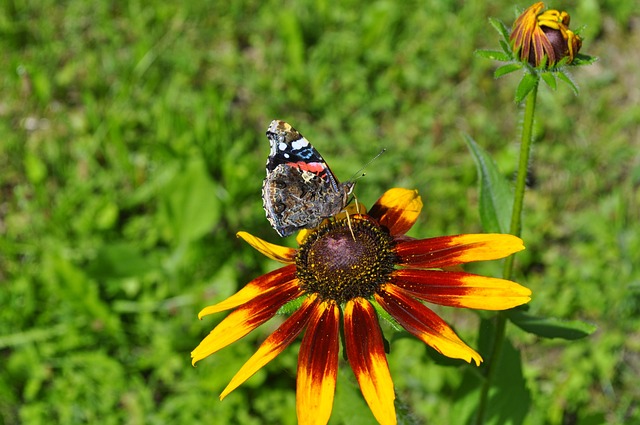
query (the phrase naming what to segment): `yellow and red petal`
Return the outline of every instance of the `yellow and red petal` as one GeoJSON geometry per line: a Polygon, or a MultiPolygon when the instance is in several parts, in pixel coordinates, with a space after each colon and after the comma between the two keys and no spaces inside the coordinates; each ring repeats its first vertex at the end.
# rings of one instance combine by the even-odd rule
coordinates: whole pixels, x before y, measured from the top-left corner
{"type": "Polygon", "coordinates": [[[216,304],[206,307],[199,312],[198,316],[201,320],[204,316],[237,307],[248,302],[254,298],[267,292],[276,290],[280,290],[284,287],[289,285],[291,281],[296,280],[296,269],[294,265],[289,265],[263,275],[253,280],[246,285],[239,291],[230,297],[216,304]]]}
{"type": "Polygon", "coordinates": [[[336,383],[338,363],[339,341],[339,309],[335,301],[325,301],[318,304],[310,317],[307,329],[303,338],[298,358],[296,409],[299,424],[304,425],[318,424],[323,425],[327,423],[330,417],[332,409],[336,383]]]}
{"type": "Polygon", "coordinates": [[[520,58],[524,60],[528,60],[530,54],[531,42],[534,33],[537,27],[538,29],[537,18],[538,14],[544,7],[544,2],[538,2],[526,9],[516,20],[513,25],[510,39],[515,49],[520,51],[520,58]]]}
{"type": "Polygon", "coordinates": [[[531,40],[533,45],[535,57],[535,62],[537,66],[542,63],[546,54],[547,57],[547,64],[554,64],[558,59],[556,56],[554,49],[546,34],[544,32],[539,26],[536,26],[534,30],[533,35],[531,40]]]}
{"type": "Polygon", "coordinates": [[[516,236],[505,234],[468,234],[464,235],[447,236],[425,239],[405,241],[397,241],[396,252],[400,258],[399,264],[409,267],[430,268],[437,268],[448,267],[470,262],[499,259],[524,249],[523,241],[516,236]]]}
{"type": "Polygon", "coordinates": [[[464,343],[442,319],[424,305],[407,294],[400,288],[392,284],[386,284],[383,291],[375,294],[376,301],[408,331],[442,354],[448,357],[462,359],[470,363],[474,361],[478,366],[482,360],[479,354],[464,343]]]}
{"type": "Polygon", "coordinates": [[[235,234],[264,255],[276,261],[286,264],[293,264],[295,256],[297,251],[295,249],[272,244],[250,234],[242,231],[235,234]]]}
{"type": "Polygon", "coordinates": [[[369,302],[362,298],[356,298],[347,302],[344,311],[344,323],[345,341],[347,356],[352,369],[357,379],[364,397],[379,424],[397,424],[394,405],[395,393],[384,349],[383,337],[377,319],[376,312],[369,302]]]}
{"type": "Polygon", "coordinates": [[[254,354],[242,367],[231,380],[220,396],[221,400],[243,383],[265,365],[281,353],[290,343],[294,341],[307,324],[314,309],[317,308],[317,297],[314,295],[307,298],[299,308],[275,331],[265,340],[254,354]]]}
{"type": "Polygon", "coordinates": [[[509,280],[487,277],[461,272],[450,272],[431,270],[404,269],[394,271],[392,282],[409,294],[425,301],[448,306],[490,310],[502,310],[514,307],[529,302],[531,293],[529,289],[509,280]]]}
{"type": "Polygon", "coordinates": [[[399,188],[394,188],[385,192],[369,211],[368,214],[377,220],[383,226],[387,227],[392,235],[403,235],[414,225],[421,211],[423,204],[417,190],[411,190],[399,188]]]}
{"type": "Polygon", "coordinates": [[[280,307],[303,294],[296,279],[284,285],[278,291],[271,291],[256,297],[231,313],[211,331],[209,335],[193,350],[191,354],[193,364],[245,336],[254,329],[274,316],[280,307]]]}

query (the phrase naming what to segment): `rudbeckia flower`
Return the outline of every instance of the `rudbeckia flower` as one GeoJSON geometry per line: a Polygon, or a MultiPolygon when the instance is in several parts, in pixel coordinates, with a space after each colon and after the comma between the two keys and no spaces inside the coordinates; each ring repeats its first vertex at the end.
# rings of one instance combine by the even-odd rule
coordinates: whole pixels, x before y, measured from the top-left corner
{"type": "Polygon", "coordinates": [[[404,235],[415,222],[423,205],[417,191],[395,188],[386,192],[367,213],[363,207],[352,209],[348,217],[338,216],[325,222],[313,231],[304,230],[298,235],[299,249],[277,246],[244,232],[237,234],[262,254],[287,265],[253,280],[233,296],[200,312],[199,317],[234,308],[192,352],[193,364],[238,340],[274,316],[282,306],[299,297],[303,300],[299,308],[263,342],[254,355],[244,364],[221,394],[222,399],[280,353],[304,331],[297,365],[297,415],[299,424],[326,424],[330,418],[335,391],[339,354],[341,317],[344,334],[345,352],[363,395],[378,422],[382,424],[395,424],[394,393],[376,308],[382,308],[406,330],[445,356],[480,364],[482,357],[461,340],[451,328],[421,301],[447,306],[491,310],[508,309],[530,301],[530,290],[514,282],[447,269],[469,262],[498,259],[524,249],[522,241],[515,236],[499,234],[472,234],[416,239],[404,235]]]}
{"type": "Polygon", "coordinates": [[[563,58],[567,57],[567,63],[571,63],[580,49],[582,42],[578,35],[569,30],[570,16],[566,11],[549,10],[542,12],[545,6],[543,2],[538,2],[526,9],[514,22],[510,39],[514,50],[519,56],[522,61],[528,62],[532,65],[537,67],[542,65],[553,66],[563,58]]]}

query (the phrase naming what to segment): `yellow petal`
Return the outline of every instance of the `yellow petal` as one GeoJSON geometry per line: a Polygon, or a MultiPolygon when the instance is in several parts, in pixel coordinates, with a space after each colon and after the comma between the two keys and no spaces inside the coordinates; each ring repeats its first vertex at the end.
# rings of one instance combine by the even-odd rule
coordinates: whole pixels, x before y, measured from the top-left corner
{"type": "Polygon", "coordinates": [[[279,308],[288,302],[303,294],[296,280],[292,280],[277,291],[270,291],[255,298],[237,309],[231,313],[211,331],[209,335],[192,351],[191,355],[193,364],[243,337],[276,314],[279,308]]]}
{"type": "Polygon", "coordinates": [[[316,306],[316,296],[314,295],[306,299],[298,310],[293,314],[274,332],[264,341],[256,352],[242,367],[231,380],[220,396],[221,401],[225,397],[278,355],[295,339],[308,323],[311,313],[316,306]]]}
{"type": "Polygon", "coordinates": [[[399,188],[393,188],[384,193],[380,199],[376,202],[369,212],[370,215],[378,220],[380,224],[388,228],[392,235],[401,235],[406,233],[415,223],[421,211],[423,204],[417,190],[411,190],[399,188]]]}
{"type": "Polygon", "coordinates": [[[337,305],[332,301],[320,303],[311,316],[307,329],[303,338],[298,358],[296,409],[299,425],[325,425],[329,420],[332,409],[337,375],[339,343],[339,310],[337,305]]]}
{"type": "Polygon", "coordinates": [[[530,302],[531,291],[527,288],[509,280],[487,277],[461,272],[448,272],[433,270],[402,269],[394,271],[393,283],[412,295],[422,300],[448,306],[490,310],[503,310],[530,302]]]}
{"type": "Polygon", "coordinates": [[[276,270],[259,277],[251,281],[235,294],[219,303],[206,307],[200,311],[197,318],[201,319],[205,316],[237,307],[248,302],[257,296],[273,290],[277,290],[295,279],[296,269],[294,265],[289,265],[276,270]]]}
{"type": "Polygon", "coordinates": [[[363,395],[372,412],[379,423],[393,425],[397,423],[394,405],[395,393],[384,349],[383,337],[377,319],[377,314],[369,302],[361,298],[356,298],[346,303],[344,314],[345,328],[345,341],[348,360],[357,379],[363,395]]]}
{"type": "Polygon", "coordinates": [[[299,231],[296,237],[296,241],[299,246],[301,246],[309,235],[313,232],[313,230],[307,229],[301,229],[303,230],[299,231]]]}
{"type": "Polygon", "coordinates": [[[409,267],[439,268],[452,266],[469,262],[499,259],[524,249],[523,241],[516,236],[505,234],[468,234],[464,235],[446,236],[419,240],[399,241],[395,249],[400,258],[400,263],[409,267]]]}
{"type": "Polygon", "coordinates": [[[237,232],[237,236],[243,239],[253,247],[264,255],[279,262],[287,264],[293,264],[296,253],[295,249],[272,244],[250,234],[246,232],[237,232]]]}
{"type": "Polygon", "coordinates": [[[442,354],[448,357],[462,359],[470,363],[474,361],[478,366],[482,361],[481,356],[475,351],[465,344],[445,322],[423,304],[411,297],[404,294],[403,290],[392,284],[386,284],[383,292],[375,294],[376,301],[408,331],[442,354]]]}

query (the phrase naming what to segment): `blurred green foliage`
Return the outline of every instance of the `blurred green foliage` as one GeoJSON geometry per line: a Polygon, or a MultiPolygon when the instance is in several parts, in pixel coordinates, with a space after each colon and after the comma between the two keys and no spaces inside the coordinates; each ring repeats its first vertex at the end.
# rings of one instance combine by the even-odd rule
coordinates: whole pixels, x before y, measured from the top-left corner
{"type": "MultiPolygon", "coordinates": [[[[272,118],[288,120],[316,145],[341,179],[346,179],[383,147],[389,149],[357,184],[358,199],[369,205],[386,189],[396,186],[419,189],[427,206],[411,234],[422,236],[479,231],[477,177],[473,159],[465,146],[464,133],[486,149],[506,176],[515,170],[519,113],[513,99],[517,76],[493,80],[496,64],[472,55],[477,48],[497,48],[497,38],[487,19],[490,15],[510,23],[515,16],[512,2],[446,1],[310,1],[142,2],[26,1],[6,0],[0,4],[0,297],[0,422],[5,424],[78,423],[194,423],[295,424],[295,344],[221,403],[216,397],[270,329],[268,325],[192,368],[188,354],[224,315],[197,321],[197,313],[276,265],[234,237],[239,229],[282,244],[264,218],[260,195],[268,144],[263,133],[272,118]]],[[[566,85],[540,91],[531,184],[526,198],[524,233],[527,250],[518,256],[516,280],[533,289],[532,313],[597,324],[598,333],[578,341],[544,340],[510,326],[512,341],[521,354],[532,406],[525,423],[631,423],[640,421],[638,374],[640,367],[640,105],[638,10],[634,1],[569,2],[561,6],[571,14],[573,27],[585,24],[583,50],[601,61],[573,73],[582,93],[577,98],[566,85]]],[[[434,364],[422,343],[404,338],[393,343],[389,361],[401,406],[430,423],[456,423],[466,398],[456,391],[470,370],[434,364]]],[[[373,421],[348,368],[342,367],[332,423],[367,424],[373,421]]],[[[472,346],[479,319],[472,311],[440,311],[472,346]]],[[[499,275],[499,264],[475,266],[475,271],[499,275]]]]}

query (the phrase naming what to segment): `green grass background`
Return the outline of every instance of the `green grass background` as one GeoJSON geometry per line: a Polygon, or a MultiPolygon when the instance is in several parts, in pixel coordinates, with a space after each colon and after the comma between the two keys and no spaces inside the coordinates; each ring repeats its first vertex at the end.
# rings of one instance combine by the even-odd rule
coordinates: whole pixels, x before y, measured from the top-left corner
{"type": "MultiPolygon", "coordinates": [[[[493,80],[494,63],[474,57],[475,48],[497,48],[498,37],[486,19],[492,16],[511,24],[517,8],[508,1],[345,1],[212,1],[181,5],[163,1],[100,2],[4,0],[0,5],[0,422],[6,424],[76,423],[127,424],[201,423],[295,424],[295,387],[296,343],[221,403],[216,396],[275,324],[265,326],[192,368],[188,354],[225,314],[197,321],[197,311],[233,293],[252,278],[279,266],[234,237],[242,229],[275,243],[294,243],[279,239],[264,217],[260,195],[268,144],[263,132],[274,117],[290,122],[315,144],[341,179],[347,179],[383,147],[389,150],[370,167],[355,189],[360,201],[370,206],[384,190],[393,187],[418,188],[426,206],[411,235],[420,237],[480,231],[476,169],[463,140],[466,132],[492,154],[505,176],[515,171],[521,110],[513,101],[517,76],[493,80]]],[[[584,25],[584,52],[601,58],[595,65],[572,72],[582,92],[577,98],[565,84],[555,92],[543,87],[539,98],[531,184],[526,197],[523,237],[528,249],[518,257],[516,279],[533,289],[532,313],[597,324],[598,332],[580,341],[543,340],[509,326],[509,335],[521,351],[533,408],[524,423],[575,424],[640,422],[640,223],[640,31],[637,1],[589,0],[547,4],[571,12],[573,27],[584,25]]],[[[460,369],[435,365],[418,340],[404,339],[393,343],[389,361],[399,397],[419,423],[446,424],[459,422],[456,389],[462,376],[460,369]]],[[[332,424],[368,424],[373,422],[347,366],[342,364],[332,424]]],[[[439,310],[474,347],[478,315],[470,311],[439,310]]],[[[499,263],[475,269],[499,276],[499,263]]]]}

